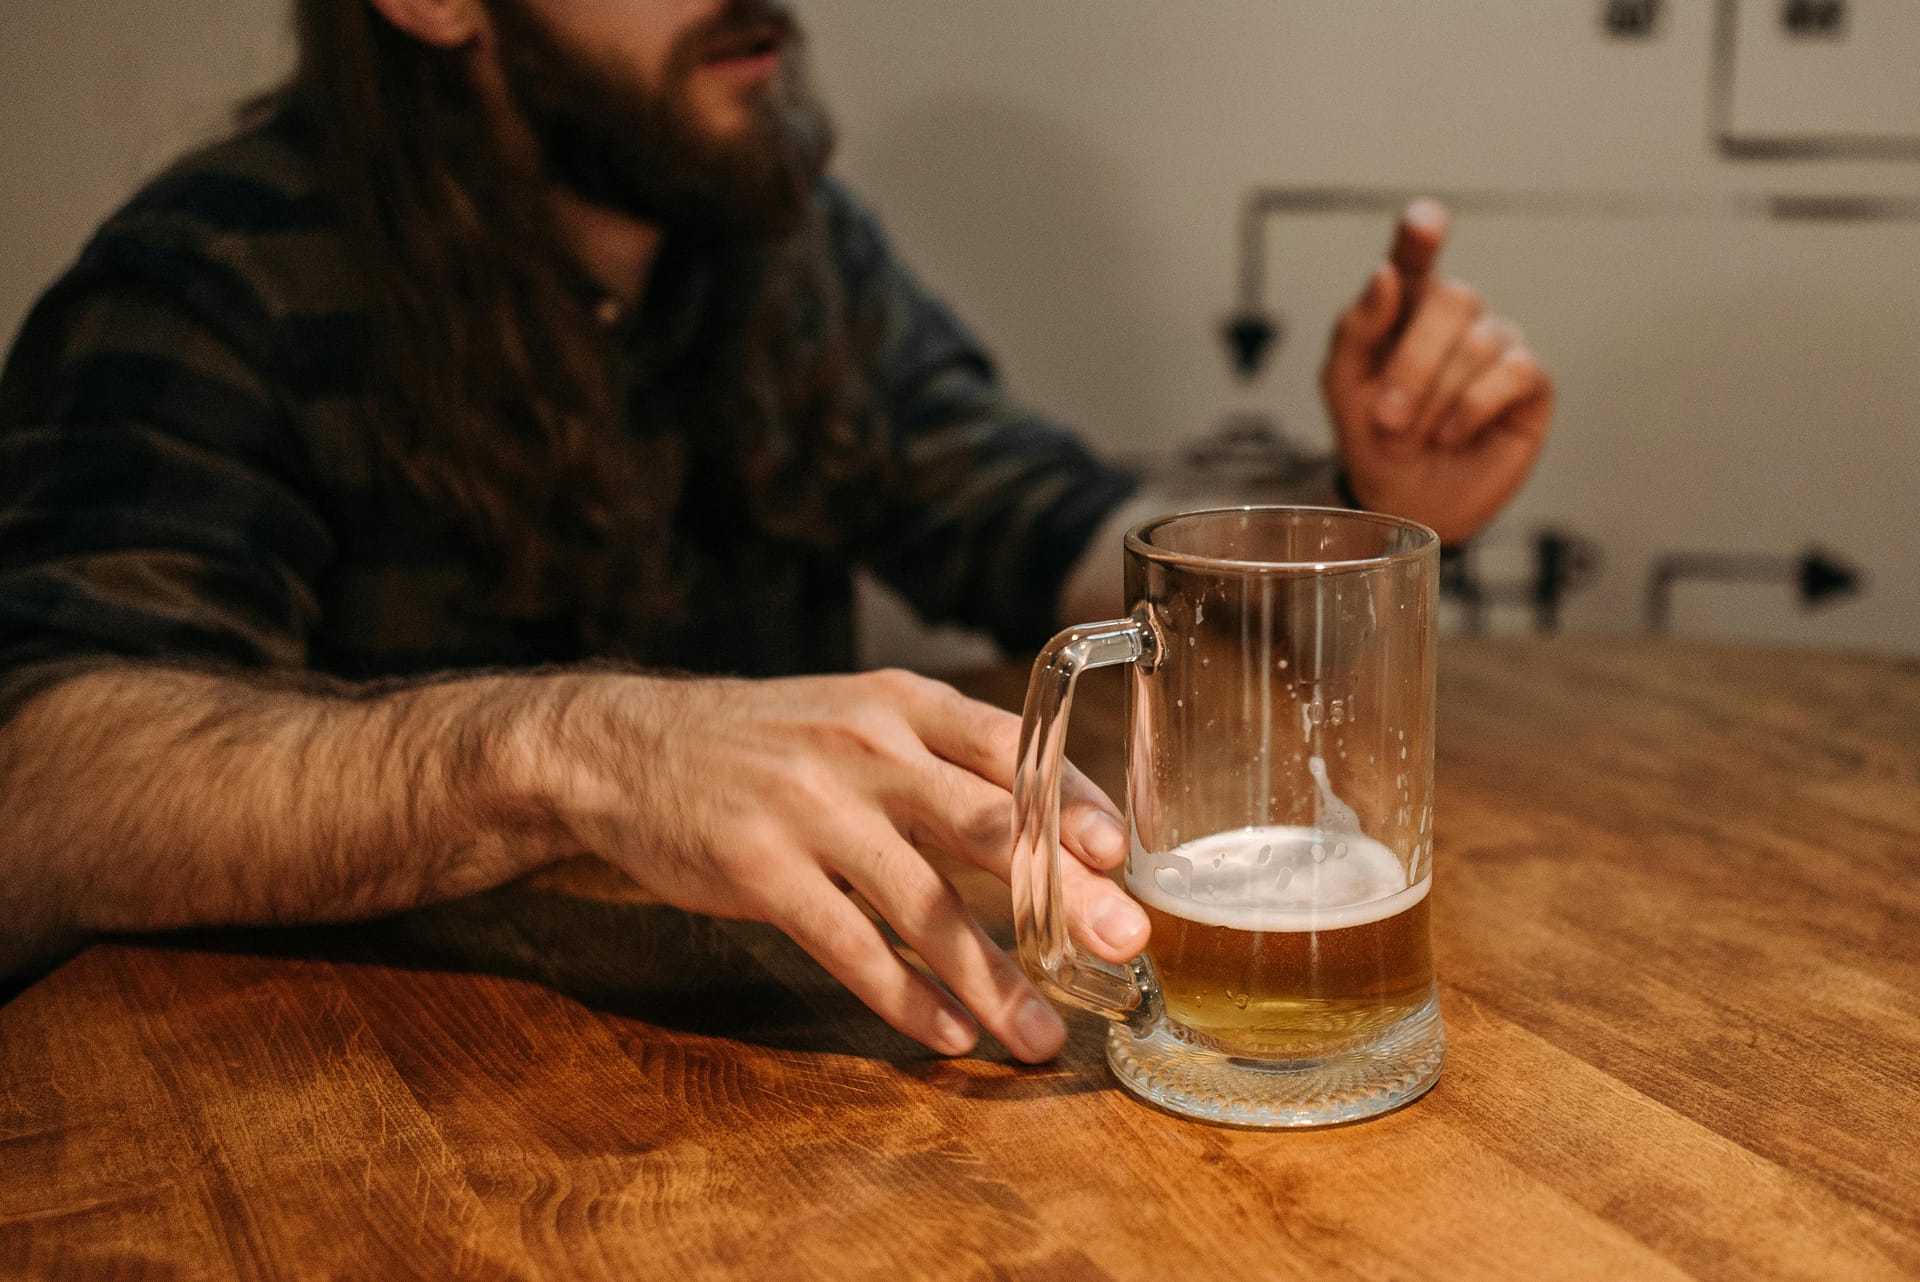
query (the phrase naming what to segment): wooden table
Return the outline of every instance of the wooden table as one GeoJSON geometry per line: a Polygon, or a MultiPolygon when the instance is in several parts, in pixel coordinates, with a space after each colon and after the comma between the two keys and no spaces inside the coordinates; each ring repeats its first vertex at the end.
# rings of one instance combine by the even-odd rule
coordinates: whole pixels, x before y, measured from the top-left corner
{"type": "MultiPolygon", "coordinates": [[[[106,943],[90,948],[0,1008],[0,1274],[40,1277],[801,1278],[1883,1278],[1920,1276],[1920,662],[1694,645],[1564,640],[1448,644],[1442,658],[1435,944],[1452,1057],[1436,1090],[1408,1109],[1367,1123],[1312,1133],[1245,1133],[1186,1122],[1134,1103],[1106,1074],[1100,1025],[1082,1019],[1058,1063],[1030,1070],[994,1053],[945,1062],[902,1042],[775,933],[634,902],[613,877],[590,867],[370,926],[106,943]]],[[[1102,672],[1084,684],[1075,754],[1109,787],[1117,786],[1121,680],[1102,672]]],[[[971,879],[968,895],[1006,937],[1005,889],[971,879]]],[[[969,685],[1011,703],[1025,675],[1008,668],[969,685]]]]}

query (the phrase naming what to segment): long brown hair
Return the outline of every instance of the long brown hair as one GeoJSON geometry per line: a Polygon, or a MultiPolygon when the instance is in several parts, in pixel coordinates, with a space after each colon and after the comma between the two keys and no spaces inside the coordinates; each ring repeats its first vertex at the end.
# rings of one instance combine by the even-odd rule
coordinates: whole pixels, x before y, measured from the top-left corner
{"type": "MultiPolygon", "coordinates": [[[[626,422],[626,392],[612,380],[613,338],[593,319],[582,275],[561,250],[533,176],[518,174],[502,155],[463,52],[433,48],[396,30],[362,0],[296,0],[299,63],[289,82],[251,107],[253,115],[285,114],[314,142],[323,182],[364,283],[369,314],[365,397],[384,455],[397,475],[452,519],[502,569],[486,607],[517,618],[572,614],[605,651],[641,641],[648,620],[672,620],[680,608],[671,549],[678,469],[640,465],[626,422]]],[[[686,449],[724,457],[746,519],[794,541],[831,541],[845,536],[843,496],[884,462],[859,370],[875,327],[847,314],[817,216],[780,244],[663,245],[641,314],[680,326],[679,342],[647,398],[652,414],[679,416],[686,449]]]]}

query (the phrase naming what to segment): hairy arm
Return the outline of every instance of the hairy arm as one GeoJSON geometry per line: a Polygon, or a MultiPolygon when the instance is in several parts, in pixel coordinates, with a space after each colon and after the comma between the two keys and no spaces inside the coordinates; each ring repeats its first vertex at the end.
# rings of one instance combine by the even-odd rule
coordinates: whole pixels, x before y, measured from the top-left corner
{"type": "MultiPolygon", "coordinates": [[[[475,677],[387,689],[126,664],[70,676],[28,701],[0,731],[0,974],[80,935],[198,925],[335,920],[396,910],[487,888],[568,852],[589,851],[615,863],[661,900],[694,911],[769,922],[785,931],[895,1027],[948,1054],[969,1050],[982,1023],[1024,1059],[1045,1059],[1059,1050],[1065,1027],[921,852],[940,851],[1008,877],[1012,776],[1019,719],[906,672],[758,681],[684,679],[591,671],[475,677]],[[893,926],[946,986],[910,967],[846,893],[852,889],[893,926]]],[[[1070,773],[1063,812],[1073,929],[1082,942],[1115,962],[1137,953],[1148,931],[1144,915],[1095,869],[1115,867],[1127,847],[1116,809],[1089,781],[1070,773]]]]}
{"type": "Polygon", "coordinates": [[[73,675],[30,701],[0,729],[0,921],[0,974],[16,969],[70,940],[93,932],[361,917],[472,892],[511,878],[565,850],[564,831],[512,767],[514,733],[556,715],[573,678],[481,677],[376,691],[301,677],[253,677],[153,665],[124,665],[73,675]]]}

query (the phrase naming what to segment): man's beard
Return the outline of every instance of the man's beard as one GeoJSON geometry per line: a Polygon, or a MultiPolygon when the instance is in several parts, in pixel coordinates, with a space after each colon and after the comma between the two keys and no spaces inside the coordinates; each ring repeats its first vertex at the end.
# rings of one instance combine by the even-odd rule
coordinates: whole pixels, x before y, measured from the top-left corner
{"type": "Polygon", "coordinates": [[[782,0],[731,0],[722,11],[676,39],[657,85],[639,85],[586,53],[565,48],[542,19],[519,0],[493,0],[503,74],[511,97],[537,142],[543,177],[581,198],[686,236],[779,240],[801,225],[834,143],[831,122],[805,76],[796,21],[782,0]],[[748,125],[731,138],[718,141],[703,134],[687,96],[689,77],[716,52],[743,51],[771,38],[781,49],[778,73],[751,91],[748,125]]]}

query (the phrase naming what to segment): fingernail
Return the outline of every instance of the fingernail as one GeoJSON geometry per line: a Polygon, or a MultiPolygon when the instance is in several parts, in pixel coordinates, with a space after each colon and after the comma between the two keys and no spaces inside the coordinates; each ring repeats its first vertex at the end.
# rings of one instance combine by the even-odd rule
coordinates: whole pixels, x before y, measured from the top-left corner
{"type": "Polygon", "coordinates": [[[1042,1059],[1055,1053],[1065,1037],[1065,1023],[1044,998],[1033,997],[1021,1006],[1014,1018],[1014,1030],[1021,1042],[1024,1055],[1042,1059]]]}
{"type": "Polygon", "coordinates": [[[1407,222],[1428,229],[1437,229],[1444,224],[1446,217],[1445,208],[1436,199],[1425,197],[1414,199],[1407,207],[1404,216],[1407,222]]]}
{"type": "Polygon", "coordinates": [[[1083,820],[1079,828],[1079,839],[1088,853],[1108,861],[1117,861],[1127,853],[1129,843],[1125,829],[1112,816],[1097,810],[1083,820]]]}
{"type": "Polygon", "coordinates": [[[1411,401],[1405,392],[1396,387],[1389,387],[1380,395],[1375,408],[1375,418],[1380,427],[1391,432],[1399,432],[1409,425],[1413,409],[1411,401]]]}
{"type": "Polygon", "coordinates": [[[945,1055],[958,1056],[968,1053],[977,1043],[977,1033],[967,1022],[950,1011],[943,1009],[936,1013],[933,1023],[933,1046],[945,1055]]]}
{"type": "Polygon", "coordinates": [[[1115,951],[1136,951],[1149,931],[1149,924],[1142,910],[1132,900],[1122,896],[1114,896],[1096,910],[1091,923],[1095,934],[1115,951]]]}

